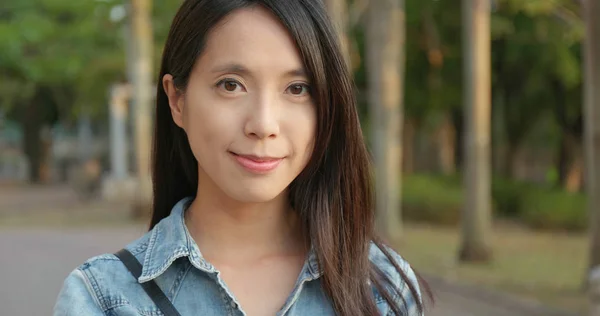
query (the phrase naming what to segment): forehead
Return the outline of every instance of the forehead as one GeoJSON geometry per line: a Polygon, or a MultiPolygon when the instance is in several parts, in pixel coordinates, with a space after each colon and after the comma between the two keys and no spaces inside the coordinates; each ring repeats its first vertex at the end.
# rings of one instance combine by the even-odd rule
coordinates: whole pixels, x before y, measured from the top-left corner
{"type": "Polygon", "coordinates": [[[287,71],[298,68],[304,68],[295,42],[283,24],[268,10],[260,6],[241,9],[235,11],[225,18],[208,33],[205,49],[199,61],[204,66],[215,64],[233,63],[240,64],[252,70],[287,71]]]}

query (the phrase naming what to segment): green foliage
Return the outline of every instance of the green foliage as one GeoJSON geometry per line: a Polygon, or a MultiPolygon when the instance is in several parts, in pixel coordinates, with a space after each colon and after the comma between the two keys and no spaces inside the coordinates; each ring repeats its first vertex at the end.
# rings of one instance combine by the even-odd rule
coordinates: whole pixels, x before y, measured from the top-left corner
{"type": "Polygon", "coordinates": [[[416,221],[422,221],[448,225],[457,224],[459,220],[463,202],[462,188],[457,180],[452,178],[433,175],[418,175],[414,174],[403,177],[402,189],[402,206],[403,216],[408,219],[416,221]]]}
{"type": "MultiPolygon", "coordinates": [[[[579,14],[581,8],[578,2],[570,0],[534,0],[530,1],[514,0],[496,0],[491,18],[494,112],[500,115],[493,120],[501,128],[493,128],[502,134],[493,136],[506,140],[514,148],[522,144],[539,119],[555,112],[564,117],[566,122],[558,122],[562,126],[575,126],[581,116],[581,44],[583,36],[583,22],[579,14]],[[560,97],[564,91],[567,97],[560,97]]],[[[460,111],[463,105],[462,68],[463,59],[461,6],[451,1],[433,1],[407,0],[406,5],[406,43],[405,118],[412,121],[418,127],[437,126],[439,119],[448,113],[460,111]],[[441,55],[441,64],[435,57],[441,55]]],[[[358,82],[363,82],[364,69],[358,72],[358,82]]]]}
{"type": "Polygon", "coordinates": [[[494,177],[492,183],[492,198],[494,202],[494,210],[497,215],[504,217],[509,217],[514,218],[519,216],[523,211],[523,205],[524,201],[527,197],[528,193],[531,189],[532,185],[528,183],[516,181],[504,178],[494,177]]]}
{"type": "Polygon", "coordinates": [[[495,178],[493,182],[492,192],[495,209],[495,213],[499,216],[515,219],[533,228],[563,230],[581,230],[586,228],[587,213],[586,212],[586,201],[584,195],[580,193],[571,193],[567,192],[547,186],[535,185],[531,183],[521,182],[507,179],[495,178]]]}
{"type": "Polygon", "coordinates": [[[435,121],[447,111],[462,107],[462,58],[461,33],[461,7],[447,1],[435,1],[437,2],[412,0],[406,2],[407,20],[406,73],[406,84],[405,109],[407,118],[419,125],[435,121]]]}
{"type": "Polygon", "coordinates": [[[0,74],[0,84],[2,91],[0,98],[0,106],[8,108],[18,103],[29,103],[36,90],[42,86],[50,89],[55,100],[63,114],[69,115],[74,103],[91,107],[104,105],[107,85],[122,73],[123,61],[121,50],[120,25],[109,20],[110,9],[120,2],[116,0],[96,1],[40,0],[22,0],[3,9],[3,13],[0,17],[0,74]],[[25,93],[18,87],[25,86],[25,93]]]}
{"type": "MultiPolygon", "coordinates": [[[[586,228],[587,215],[584,195],[568,193],[560,190],[524,182],[519,182],[503,178],[495,177],[492,182],[492,190],[493,210],[496,217],[502,217],[517,221],[530,227],[538,229],[569,230],[581,230],[586,228]]],[[[459,175],[453,176],[444,176],[429,174],[413,174],[403,177],[402,203],[403,207],[403,215],[407,220],[426,222],[444,225],[455,225],[459,223],[464,201],[462,183],[459,175]]]]}
{"type": "MultiPolygon", "coordinates": [[[[127,19],[126,0],[20,0],[0,9],[0,107],[10,110],[17,104],[30,102],[36,90],[43,86],[50,89],[63,119],[76,116],[84,107],[86,112],[99,117],[106,117],[108,89],[115,82],[124,80],[126,76],[125,53],[125,23],[127,19]],[[116,19],[110,17],[120,10],[124,16],[116,19]]],[[[156,1],[153,13],[153,25],[156,36],[154,57],[157,65],[159,60],[172,18],[181,1],[156,1]]]]}
{"type": "Polygon", "coordinates": [[[513,149],[521,144],[531,129],[540,118],[552,111],[575,112],[567,119],[570,123],[579,118],[581,111],[581,98],[570,98],[571,102],[565,102],[562,92],[578,88],[581,84],[581,60],[579,50],[583,36],[583,25],[581,19],[572,13],[577,8],[572,5],[573,1],[560,0],[554,1],[524,1],[504,0],[499,2],[492,20],[493,32],[493,90],[496,102],[494,106],[499,107],[503,117],[502,122],[507,141],[513,149]]]}
{"type": "Polygon", "coordinates": [[[584,230],[587,226],[587,221],[586,200],[584,195],[579,193],[572,193],[556,190],[532,190],[523,202],[523,212],[521,215],[522,221],[531,227],[542,229],[565,230],[584,230]]]}

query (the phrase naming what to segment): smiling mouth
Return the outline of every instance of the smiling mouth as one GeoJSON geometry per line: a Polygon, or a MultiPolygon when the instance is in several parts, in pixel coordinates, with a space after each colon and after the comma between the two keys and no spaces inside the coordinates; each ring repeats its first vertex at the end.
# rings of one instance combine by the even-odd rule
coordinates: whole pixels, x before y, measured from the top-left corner
{"type": "Polygon", "coordinates": [[[245,169],[250,172],[255,173],[262,174],[270,172],[276,169],[280,163],[284,158],[279,158],[263,156],[248,155],[238,154],[233,152],[229,152],[238,163],[240,165],[245,169]]]}

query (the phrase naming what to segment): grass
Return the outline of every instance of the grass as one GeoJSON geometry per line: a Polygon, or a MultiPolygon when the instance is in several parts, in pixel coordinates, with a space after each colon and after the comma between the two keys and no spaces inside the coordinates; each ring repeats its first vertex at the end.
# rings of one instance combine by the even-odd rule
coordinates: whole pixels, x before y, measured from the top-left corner
{"type": "Polygon", "coordinates": [[[586,307],[586,298],[582,290],[582,286],[587,260],[588,243],[585,234],[576,234],[536,232],[507,225],[496,225],[492,239],[493,255],[493,262],[484,265],[472,264],[458,264],[457,257],[459,242],[459,234],[457,229],[436,227],[420,224],[408,224],[404,227],[405,241],[398,248],[404,257],[418,270],[424,273],[441,277],[448,280],[483,286],[497,289],[526,298],[531,298],[551,306],[584,314],[586,307]]]}

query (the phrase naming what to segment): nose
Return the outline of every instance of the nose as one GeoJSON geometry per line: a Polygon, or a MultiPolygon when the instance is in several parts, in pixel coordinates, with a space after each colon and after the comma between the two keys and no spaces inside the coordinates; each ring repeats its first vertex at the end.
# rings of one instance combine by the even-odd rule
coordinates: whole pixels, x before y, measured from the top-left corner
{"type": "Polygon", "coordinates": [[[245,134],[249,137],[260,139],[273,138],[279,134],[279,116],[275,98],[265,95],[257,96],[257,100],[252,105],[248,107],[248,114],[244,130],[245,134]]]}

